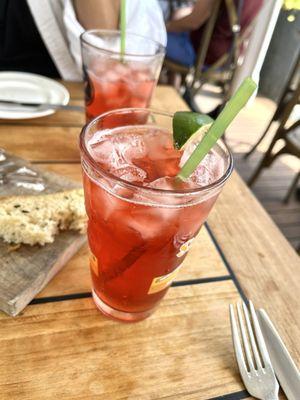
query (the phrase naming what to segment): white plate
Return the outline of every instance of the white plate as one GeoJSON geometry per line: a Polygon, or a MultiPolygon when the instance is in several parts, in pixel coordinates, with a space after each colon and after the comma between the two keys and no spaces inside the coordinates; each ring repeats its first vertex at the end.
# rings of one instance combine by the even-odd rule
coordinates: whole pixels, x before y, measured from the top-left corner
{"type": "MultiPolygon", "coordinates": [[[[44,103],[61,104],[65,105],[68,104],[70,96],[68,90],[62,85],[54,80],[36,74],[20,72],[0,72],[0,99],[17,101],[22,102],[33,102],[44,103]]],[[[0,104],[0,118],[5,119],[27,119],[40,117],[52,114],[56,111],[52,109],[45,109],[39,110],[38,107],[29,107],[10,105],[6,105],[0,104]]]]}

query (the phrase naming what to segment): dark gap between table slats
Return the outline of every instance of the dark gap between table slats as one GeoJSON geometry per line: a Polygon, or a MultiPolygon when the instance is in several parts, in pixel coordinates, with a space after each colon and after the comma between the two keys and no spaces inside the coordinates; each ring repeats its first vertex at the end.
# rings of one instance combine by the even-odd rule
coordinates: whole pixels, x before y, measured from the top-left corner
{"type": "Polygon", "coordinates": [[[236,392],[223,395],[207,399],[208,400],[241,400],[246,399],[250,397],[249,393],[245,390],[237,392],[236,392]]]}
{"type": "Polygon", "coordinates": [[[222,260],[232,279],[240,295],[245,303],[248,304],[248,300],[231,266],[222,250],[215,237],[212,231],[207,222],[205,222],[205,226],[213,243],[214,243],[215,247],[219,254],[222,260]]]}
{"type": "MultiPolygon", "coordinates": [[[[68,300],[88,298],[92,297],[91,292],[84,292],[80,293],[68,294],[65,295],[36,298],[32,300],[29,304],[30,305],[40,304],[52,302],[66,301],[68,300]]],[[[224,281],[228,280],[232,280],[232,278],[229,274],[228,276],[222,276],[207,278],[176,281],[172,283],[171,287],[175,287],[192,285],[197,284],[203,284],[207,283],[224,281]]]]}

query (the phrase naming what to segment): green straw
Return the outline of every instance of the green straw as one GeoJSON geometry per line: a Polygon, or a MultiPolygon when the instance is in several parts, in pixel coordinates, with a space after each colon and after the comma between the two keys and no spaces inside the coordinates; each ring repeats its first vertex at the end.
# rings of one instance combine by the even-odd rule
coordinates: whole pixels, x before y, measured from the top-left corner
{"type": "Polygon", "coordinates": [[[180,180],[184,181],[192,174],[199,164],[220,138],[233,120],[240,111],[246,104],[253,93],[257,89],[257,84],[248,76],[242,83],[235,93],[227,103],[217,118],[213,123],[206,134],[185,163],[177,175],[180,180]]]}
{"type": "Polygon", "coordinates": [[[121,38],[120,47],[121,59],[123,62],[125,53],[126,35],[126,0],[121,0],[120,15],[120,22],[121,38]]]}

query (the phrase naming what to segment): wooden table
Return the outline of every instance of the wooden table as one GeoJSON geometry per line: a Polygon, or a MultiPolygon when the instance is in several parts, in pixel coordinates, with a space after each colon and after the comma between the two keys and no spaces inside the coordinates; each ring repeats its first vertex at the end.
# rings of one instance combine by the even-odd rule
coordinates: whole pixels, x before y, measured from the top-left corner
{"type": "MultiPolygon", "coordinates": [[[[233,173],[200,235],[185,262],[185,266],[155,314],[147,320],[134,324],[122,324],[107,319],[98,312],[91,299],[87,247],[83,248],[33,301],[19,317],[12,318],[0,313],[0,396],[2,400],[12,400],[95,399],[115,400],[120,399],[148,400],[152,399],[185,400],[215,399],[232,400],[249,399],[239,377],[233,353],[228,315],[228,305],[249,296],[258,307],[266,308],[299,367],[300,361],[300,269],[299,258],[237,174],[233,173]]],[[[80,181],[78,135],[85,118],[78,112],[61,111],[52,116],[28,121],[2,122],[0,128],[0,146],[47,169],[80,181]]],[[[153,103],[154,107],[169,111],[181,110],[188,108],[172,88],[158,86],[153,103]]],[[[82,104],[82,85],[66,83],[70,91],[73,104],[82,104]]]]}

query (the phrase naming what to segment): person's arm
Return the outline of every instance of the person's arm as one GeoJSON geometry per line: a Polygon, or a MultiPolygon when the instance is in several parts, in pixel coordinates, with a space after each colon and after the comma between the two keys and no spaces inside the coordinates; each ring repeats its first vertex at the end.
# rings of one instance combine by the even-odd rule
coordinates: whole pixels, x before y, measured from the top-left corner
{"type": "Polygon", "coordinates": [[[73,3],[77,19],[84,29],[118,29],[119,17],[120,4],[120,0],[73,0],[73,3]]]}
{"type": "Polygon", "coordinates": [[[180,19],[174,20],[169,21],[166,26],[168,32],[179,32],[190,31],[198,29],[209,17],[211,13],[214,4],[214,0],[197,0],[193,8],[192,12],[188,15],[180,19]]]}

